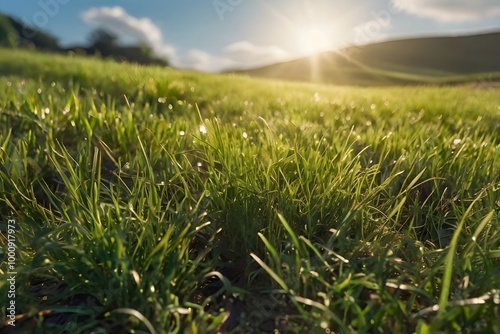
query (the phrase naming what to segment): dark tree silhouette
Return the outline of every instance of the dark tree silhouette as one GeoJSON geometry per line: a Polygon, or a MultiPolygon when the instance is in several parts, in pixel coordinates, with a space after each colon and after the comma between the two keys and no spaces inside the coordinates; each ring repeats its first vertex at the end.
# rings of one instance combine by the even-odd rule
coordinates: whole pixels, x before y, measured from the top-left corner
{"type": "Polygon", "coordinates": [[[125,61],[143,64],[153,64],[157,65],[168,66],[168,60],[156,58],[152,49],[147,44],[143,43],[136,46],[121,46],[119,43],[119,39],[117,35],[103,28],[98,28],[91,33],[89,37],[90,45],[87,51],[89,53],[99,55],[106,58],[112,58],[121,61],[125,61]]]}
{"type": "Polygon", "coordinates": [[[16,45],[22,47],[26,47],[49,51],[60,51],[61,49],[57,39],[51,35],[26,24],[19,21],[11,17],[4,16],[10,24],[14,31],[14,34],[9,36],[16,39],[16,45]]]}
{"type": "Polygon", "coordinates": [[[94,49],[103,55],[106,56],[112,55],[117,48],[118,50],[118,36],[111,32],[102,28],[98,28],[91,33],[89,38],[90,42],[90,49],[94,49]]]}
{"type": "Polygon", "coordinates": [[[10,20],[6,17],[0,14],[0,46],[5,47],[13,47],[17,46],[18,40],[18,35],[10,22],[10,20]]]}

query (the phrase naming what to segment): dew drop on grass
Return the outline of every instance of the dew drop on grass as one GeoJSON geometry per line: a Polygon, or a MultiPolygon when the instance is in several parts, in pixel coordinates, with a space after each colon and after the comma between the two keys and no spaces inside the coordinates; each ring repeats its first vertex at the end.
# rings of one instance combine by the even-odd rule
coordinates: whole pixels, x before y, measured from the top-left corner
{"type": "MultiPolygon", "coordinates": [[[[492,291],[494,293],[494,297],[493,299],[494,303],[498,305],[499,303],[500,305],[500,290],[496,290],[492,291]]],[[[500,110],[500,107],[499,108],[500,110]]]]}
{"type": "Polygon", "coordinates": [[[458,138],[454,140],[453,143],[455,145],[457,145],[461,143],[462,141],[462,140],[458,138]]]}
{"type": "Polygon", "coordinates": [[[247,139],[248,138],[248,134],[246,132],[242,132],[244,133],[242,134],[244,139],[247,139]]]}
{"type": "Polygon", "coordinates": [[[167,99],[166,97],[159,97],[158,99],[158,103],[162,103],[160,104],[166,103],[167,99]]]}
{"type": "Polygon", "coordinates": [[[185,131],[182,131],[182,129],[179,133],[180,136],[184,136],[185,135],[185,131]]]}
{"type": "Polygon", "coordinates": [[[207,131],[205,125],[201,124],[199,127],[199,129],[200,133],[205,134],[207,134],[207,131]]]}

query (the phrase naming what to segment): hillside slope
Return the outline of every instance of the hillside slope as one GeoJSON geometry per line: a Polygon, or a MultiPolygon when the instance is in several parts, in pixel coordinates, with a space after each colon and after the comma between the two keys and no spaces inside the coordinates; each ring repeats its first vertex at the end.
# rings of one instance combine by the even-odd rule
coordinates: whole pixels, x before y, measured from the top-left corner
{"type": "Polygon", "coordinates": [[[437,37],[400,40],[347,48],[339,51],[323,53],[282,63],[241,72],[254,76],[279,79],[344,84],[366,85],[459,82],[473,80],[480,80],[500,78],[500,32],[479,35],[454,37],[437,37]]]}

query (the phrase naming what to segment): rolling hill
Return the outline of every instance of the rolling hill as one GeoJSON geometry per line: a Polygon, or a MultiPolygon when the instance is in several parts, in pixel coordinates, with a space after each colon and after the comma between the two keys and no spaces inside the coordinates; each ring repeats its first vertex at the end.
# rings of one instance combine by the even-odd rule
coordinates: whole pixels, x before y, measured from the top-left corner
{"type": "Polygon", "coordinates": [[[326,83],[360,85],[380,85],[430,83],[448,83],[469,81],[500,80],[500,32],[469,36],[418,38],[414,39],[398,40],[347,48],[338,51],[326,52],[294,60],[239,72],[254,76],[277,79],[319,82],[326,83]]]}

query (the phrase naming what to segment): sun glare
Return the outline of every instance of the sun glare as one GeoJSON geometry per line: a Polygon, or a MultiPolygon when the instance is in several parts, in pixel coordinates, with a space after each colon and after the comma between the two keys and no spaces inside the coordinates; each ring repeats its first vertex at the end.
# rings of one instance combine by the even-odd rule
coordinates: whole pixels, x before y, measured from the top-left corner
{"type": "Polygon", "coordinates": [[[331,48],[332,44],[328,37],[328,32],[325,28],[317,26],[305,26],[297,29],[297,42],[300,49],[305,53],[309,54],[316,53],[327,50],[331,48]]]}

